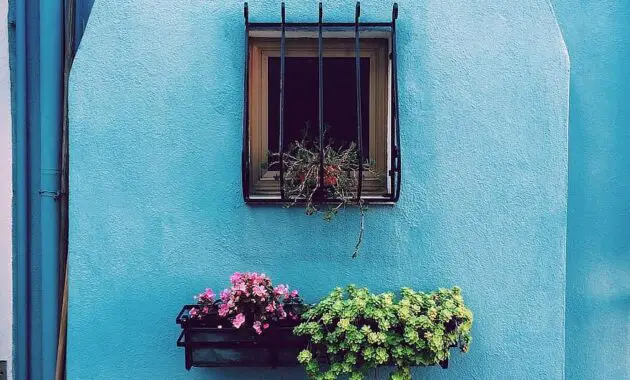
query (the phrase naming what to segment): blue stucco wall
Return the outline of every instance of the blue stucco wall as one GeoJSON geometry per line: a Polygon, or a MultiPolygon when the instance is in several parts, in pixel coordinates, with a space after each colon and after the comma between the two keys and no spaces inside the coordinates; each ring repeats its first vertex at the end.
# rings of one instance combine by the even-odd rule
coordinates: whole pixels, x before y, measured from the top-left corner
{"type": "MultiPolygon", "coordinates": [[[[394,207],[372,207],[367,217],[367,233],[360,257],[350,260],[357,226],[357,212],[347,212],[329,225],[298,210],[243,205],[240,192],[240,164],[243,42],[242,3],[238,1],[194,1],[100,0],[96,2],[72,71],[70,86],[70,287],[67,367],[69,379],[294,379],[303,377],[301,369],[252,371],[240,369],[184,371],[182,351],[174,346],[178,331],[173,320],[180,305],[205,286],[221,288],[233,270],[259,270],[300,289],[308,301],[315,301],[335,286],[353,282],[377,291],[394,290],[404,285],[426,290],[459,284],[476,318],[472,351],[467,355],[454,354],[449,370],[417,369],[418,378],[517,378],[561,379],[564,371],[564,313],[569,65],[562,37],[548,1],[454,1],[400,1],[399,64],[404,177],[401,201],[394,207]]],[[[315,1],[289,1],[286,14],[289,20],[315,20],[317,6],[315,1]]],[[[279,2],[250,1],[250,10],[253,21],[278,20],[279,2]]],[[[379,1],[362,1],[364,20],[389,19],[392,5],[379,1]]],[[[354,3],[326,2],[327,20],[352,20],[354,3]]]]}
{"type": "Polygon", "coordinates": [[[571,60],[570,145],[567,260],[566,375],[568,379],[618,379],[630,377],[630,236],[628,232],[630,218],[630,109],[627,104],[630,97],[630,1],[589,1],[555,0],[554,5],[568,48],[571,60]]]}

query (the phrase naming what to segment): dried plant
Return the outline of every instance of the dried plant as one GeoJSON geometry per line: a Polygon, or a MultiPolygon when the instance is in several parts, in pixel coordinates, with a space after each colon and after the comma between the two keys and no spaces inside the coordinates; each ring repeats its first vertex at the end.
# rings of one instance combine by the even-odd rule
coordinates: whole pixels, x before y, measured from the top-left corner
{"type": "MultiPolygon", "coordinates": [[[[311,141],[306,137],[301,140],[294,141],[283,155],[282,161],[284,182],[283,186],[285,199],[288,200],[284,207],[291,207],[299,203],[305,203],[305,211],[306,215],[322,214],[324,220],[331,221],[341,209],[349,205],[356,205],[360,212],[360,228],[359,233],[352,257],[357,257],[363,239],[365,214],[367,206],[364,200],[358,197],[358,184],[359,166],[363,164],[363,173],[371,173],[374,177],[381,178],[374,169],[374,163],[368,161],[361,163],[357,150],[356,144],[352,142],[346,147],[334,147],[331,141],[323,147],[323,177],[320,183],[320,173],[321,169],[319,144],[311,141]]],[[[270,165],[280,165],[280,153],[270,153],[270,165]]]]}

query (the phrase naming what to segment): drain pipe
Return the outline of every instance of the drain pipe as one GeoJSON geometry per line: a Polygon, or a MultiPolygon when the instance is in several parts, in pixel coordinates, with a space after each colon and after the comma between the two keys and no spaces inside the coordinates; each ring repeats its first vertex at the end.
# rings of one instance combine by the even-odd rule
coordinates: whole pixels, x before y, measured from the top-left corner
{"type": "Polygon", "coordinates": [[[41,239],[41,259],[42,269],[41,273],[42,343],[42,371],[45,379],[53,379],[56,371],[59,319],[59,209],[61,162],[61,132],[63,120],[63,63],[64,41],[63,35],[64,1],[40,0],[39,16],[40,20],[39,38],[40,56],[39,64],[40,78],[40,147],[41,170],[40,175],[41,239]]]}
{"type": "Polygon", "coordinates": [[[29,165],[27,115],[26,36],[26,2],[17,0],[13,3],[13,13],[15,19],[11,25],[15,30],[14,39],[15,66],[13,83],[14,91],[13,119],[14,153],[13,195],[14,201],[13,213],[14,245],[14,271],[13,275],[14,283],[14,360],[13,371],[15,379],[28,379],[30,374],[28,360],[30,355],[29,344],[30,329],[29,306],[29,276],[30,272],[29,251],[30,234],[29,227],[29,199],[30,187],[28,171],[29,165]]]}
{"type": "Polygon", "coordinates": [[[14,262],[14,276],[15,294],[14,308],[15,332],[14,371],[16,379],[52,379],[55,375],[59,313],[59,197],[60,156],[63,97],[63,2],[44,0],[15,0],[11,3],[14,8],[15,21],[10,25],[15,28],[13,70],[15,164],[14,169],[14,227],[15,231],[14,262]]]}

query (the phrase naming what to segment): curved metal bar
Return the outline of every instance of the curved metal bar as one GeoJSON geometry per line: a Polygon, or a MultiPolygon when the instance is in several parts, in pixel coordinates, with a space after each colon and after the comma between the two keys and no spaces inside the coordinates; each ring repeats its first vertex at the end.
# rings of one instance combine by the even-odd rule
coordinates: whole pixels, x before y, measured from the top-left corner
{"type": "MultiPolygon", "coordinates": [[[[314,31],[316,32],[318,27],[318,22],[286,22],[285,25],[287,30],[302,29],[314,31]]],[[[278,22],[250,22],[250,30],[279,30],[282,24],[278,22]]],[[[391,21],[385,22],[360,22],[359,26],[361,30],[371,29],[380,30],[390,29],[391,25],[391,21]]],[[[353,22],[323,22],[322,24],[324,29],[334,30],[339,29],[344,30],[346,29],[353,30],[355,23],[353,22]]]]}
{"type": "Polygon", "coordinates": [[[177,340],[176,345],[179,347],[185,347],[187,342],[184,340],[185,330],[182,330],[181,334],[180,335],[177,340]]]}
{"type": "Polygon", "coordinates": [[[324,82],[323,73],[323,31],[322,27],[323,13],[323,7],[321,2],[319,2],[318,40],[318,73],[319,119],[319,155],[320,165],[318,182],[319,180],[319,188],[323,195],[324,183],[324,131],[323,108],[323,80],[324,82]]]}
{"type": "Polygon", "coordinates": [[[393,201],[397,202],[400,196],[402,171],[401,164],[401,149],[400,138],[399,115],[398,87],[397,70],[396,32],[396,20],[398,17],[398,7],[397,3],[394,3],[392,13],[392,101],[394,106],[392,111],[394,115],[395,124],[391,127],[395,127],[395,142],[396,144],[394,152],[396,160],[396,186],[393,201]]]}
{"type": "Polygon", "coordinates": [[[284,93],[285,71],[285,3],[281,2],[281,30],[280,75],[280,92],[279,137],[280,163],[280,194],[281,200],[285,201],[284,180],[284,93]]]}
{"type": "Polygon", "coordinates": [[[249,32],[248,3],[244,2],[244,9],[245,33],[245,46],[244,85],[243,121],[243,135],[242,158],[242,186],[243,198],[246,203],[249,199],[249,185],[250,173],[249,150],[249,80],[249,32]]]}
{"type": "Polygon", "coordinates": [[[360,6],[360,2],[357,1],[355,15],[355,61],[356,83],[356,100],[357,122],[357,149],[359,165],[357,193],[357,200],[361,199],[362,190],[363,170],[362,129],[361,95],[361,76],[360,53],[360,37],[359,28],[360,6]]]}

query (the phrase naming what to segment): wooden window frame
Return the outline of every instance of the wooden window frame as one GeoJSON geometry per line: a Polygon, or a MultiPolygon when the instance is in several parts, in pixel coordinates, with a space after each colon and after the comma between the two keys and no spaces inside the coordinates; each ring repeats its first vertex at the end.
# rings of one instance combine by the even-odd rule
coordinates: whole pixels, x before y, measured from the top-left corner
{"type": "MultiPolygon", "coordinates": [[[[267,162],[268,146],[268,58],[273,57],[280,57],[280,38],[249,37],[249,126],[250,143],[249,147],[250,171],[250,197],[254,199],[280,199],[278,171],[268,171],[263,166],[267,162]]],[[[389,56],[390,48],[390,39],[381,37],[377,38],[362,38],[360,46],[360,57],[370,59],[369,140],[369,158],[374,161],[376,171],[382,175],[378,178],[365,174],[363,185],[363,198],[383,198],[389,193],[390,148],[389,124],[390,68],[389,56]]],[[[309,38],[287,38],[285,46],[285,57],[318,57],[317,39],[309,38]]],[[[355,41],[350,38],[325,38],[323,57],[355,57],[355,41]]]]}

